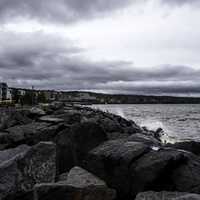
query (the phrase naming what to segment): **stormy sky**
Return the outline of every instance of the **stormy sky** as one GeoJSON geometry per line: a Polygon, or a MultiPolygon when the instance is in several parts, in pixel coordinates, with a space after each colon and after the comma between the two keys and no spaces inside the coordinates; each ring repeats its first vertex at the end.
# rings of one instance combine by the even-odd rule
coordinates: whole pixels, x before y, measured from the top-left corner
{"type": "Polygon", "coordinates": [[[0,81],[8,82],[8,86],[29,88],[33,85],[37,89],[76,90],[83,90],[108,93],[148,94],[165,95],[200,96],[200,11],[200,0],[56,0],[0,0],[0,81]]]}

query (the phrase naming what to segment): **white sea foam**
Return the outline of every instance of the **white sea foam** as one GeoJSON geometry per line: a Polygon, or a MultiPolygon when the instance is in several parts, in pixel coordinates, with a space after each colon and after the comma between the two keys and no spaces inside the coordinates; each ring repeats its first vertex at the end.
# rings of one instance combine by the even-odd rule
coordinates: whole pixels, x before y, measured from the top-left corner
{"type": "Polygon", "coordinates": [[[168,104],[162,105],[163,104],[155,105],[141,104],[136,105],[136,104],[132,105],[95,105],[94,107],[98,108],[105,111],[106,110],[110,112],[121,116],[127,119],[133,120],[135,122],[140,126],[144,126],[148,129],[155,131],[159,128],[162,128],[164,132],[162,136],[162,141],[173,143],[177,141],[193,140],[200,141],[200,134],[199,136],[200,128],[200,105],[188,105],[184,104],[180,105],[173,104],[173,105],[168,104]]]}

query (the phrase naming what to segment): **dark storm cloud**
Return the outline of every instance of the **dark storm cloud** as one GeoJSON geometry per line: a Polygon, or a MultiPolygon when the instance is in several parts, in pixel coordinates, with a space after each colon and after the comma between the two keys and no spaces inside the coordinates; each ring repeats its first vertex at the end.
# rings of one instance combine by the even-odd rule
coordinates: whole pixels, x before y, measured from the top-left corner
{"type": "Polygon", "coordinates": [[[97,16],[107,12],[121,8],[127,5],[132,0],[73,0],[17,0],[16,2],[12,0],[0,0],[0,17],[5,20],[10,19],[10,20],[16,17],[27,17],[32,19],[36,19],[46,21],[63,22],[67,23],[72,22],[86,18],[97,16]]]}
{"type": "MultiPolygon", "coordinates": [[[[0,0],[0,20],[5,22],[14,20],[20,17],[25,18],[31,19],[35,19],[41,22],[71,23],[74,22],[85,19],[90,19],[94,17],[101,16],[116,10],[121,9],[131,4],[136,3],[145,3],[151,0],[56,0],[17,0],[17,2],[10,0],[0,0]]],[[[193,5],[199,4],[199,0],[160,0],[163,4],[181,6],[187,4],[193,5]]]]}
{"type": "Polygon", "coordinates": [[[93,62],[88,60],[81,56],[81,53],[85,50],[76,46],[73,41],[52,35],[47,35],[41,32],[29,34],[16,34],[5,32],[0,34],[0,43],[2,44],[0,48],[0,75],[1,81],[8,82],[9,85],[15,87],[24,87],[29,88],[33,85],[39,89],[77,90],[99,90],[126,93],[155,93],[188,93],[189,90],[192,93],[200,93],[200,70],[195,70],[188,66],[180,66],[166,65],[150,68],[148,67],[144,68],[134,67],[132,63],[124,61],[113,61],[93,62]]]}

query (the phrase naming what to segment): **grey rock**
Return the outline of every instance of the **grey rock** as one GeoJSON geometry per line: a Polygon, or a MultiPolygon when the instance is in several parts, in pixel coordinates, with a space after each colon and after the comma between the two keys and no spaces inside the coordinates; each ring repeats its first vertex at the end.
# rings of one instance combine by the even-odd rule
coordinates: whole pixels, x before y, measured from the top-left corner
{"type": "Polygon", "coordinates": [[[7,162],[11,159],[14,159],[20,155],[22,155],[27,152],[30,148],[28,145],[23,145],[16,147],[16,148],[4,150],[2,151],[0,151],[0,162],[2,166],[3,162],[7,162]]]}
{"type": "Polygon", "coordinates": [[[200,142],[194,141],[183,141],[185,142],[180,142],[173,144],[166,144],[167,147],[169,147],[183,150],[191,152],[197,155],[200,155],[200,142]]]}
{"type": "Polygon", "coordinates": [[[9,133],[8,134],[6,139],[11,147],[14,146],[19,145],[24,143],[25,144],[33,145],[41,141],[52,141],[56,135],[60,130],[62,128],[62,124],[53,125],[49,125],[49,123],[35,122],[29,124],[12,127],[5,130],[9,133]]]}
{"type": "Polygon", "coordinates": [[[39,121],[43,122],[52,123],[56,123],[54,124],[64,122],[64,120],[59,118],[57,118],[53,116],[42,116],[44,117],[40,117],[39,120],[39,121]]]}
{"type": "Polygon", "coordinates": [[[51,184],[36,184],[34,190],[34,195],[35,199],[33,200],[39,200],[43,199],[48,200],[62,199],[73,200],[106,200],[110,200],[115,199],[116,195],[115,191],[107,187],[105,183],[101,180],[95,176],[83,169],[78,167],[74,167],[69,173],[67,181],[63,181],[51,184]]]}
{"type": "Polygon", "coordinates": [[[142,142],[143,143],[150,146],[161,146],[161,142],[152,136],[151,135],[147,136],[149,135],[140,134],[142,133],[138,133],[134,134],[128,137],[127,139],[130,141],[142,142]]]}
{"type": "Polygon", "coordinates": [[[5,114],[3,118],[2,116],[0,128],[1,130],[5,129],[18,125],[22,125],[27,124],[32,122],[32,120],[27,116],[27,112],[22,110],[20,111],[12,111],[12,112],[7,114],[6,116],[5,114]]]}
{"type": "Polygon", "coordinates": [[[185,163],[187,159],[184,153],[173,149],[161,149],[157,151],[153,150],[143,156],[131,165],[131,173],[130,173],[132,177],[132,194],[130,195],[134,196],[138,193],[147,190],[172,190],[176,189],[176,187],[173,180],[172,181],[171,175],[175,169],[185,163]]]}
{"type": "Polygon", "coordinates": [[[59,162],[59,167],[60,173],[62,173],[70,169],[75,165],[79,165],[86,156],[89,151],[97,146],[107,140],[107,137],[105,132],[98,124],[89,122],[85,122],[87,123],[80,123],[75,124],[69,129],[67,129],[58,134],[56,138],[56,143],[58,147],[58,155],[60,163],[59,162]]]}
{"type": "Polygon", "coordinates": [[[66,182],[68,184],[76,187],[83,188],[91,186],[106,186],[106,183],[102,180],[91,173],[80,167],[75,167],[71,169],[68,175],[66,182]]]}
{"type": "Polygon", "coordinates": [[[179,166],[174,170],[172,175],[172,179],[178,191],[189,192],[199,193],[200,195],[200,160],[199,156],[196,156],[190,153],[185,153],[186,158],[187,156],[187,161],[183,163],[183,164],[179,166]]]}
{"type": "MultiPolygon", "coordinates": [[[[8,150],[9,152],[9,160],[5,162],[5,156],[1,156],[4,161],[0,164],[0,200],[9,199],[15,199],[15,195],[26,193],[31,191],[36,183],[51,182],[55,181],[56,169],[55,163],[56,161],[56,146],[52,143],[42,142],[29,149],[22,147],[18,147],[25,151],[22,153],[18,153],[19,149],[8,150]],[[16,152],[17,156],[13,157],[11,151],[16,152]]],[[[4,154],[8,154],[7,152],[1,152],[4,154]]]]}
{"type": "Polygon", "coordinates": [[[196,194],[189,193],[173,192],[162,191],[160,192],[146,191],[148,192],[145,192],[138,194],[135,200],[198,200],[200,199],[200,195],[196,194]]]}
{"type": "Polygon", "coordinates": [[[108,141],[89,152],[88,156],[84,163],[85,168],[104,180],[108,185],[117,190],[119,198],[127,198],[130,193],[132,180],[131,178],[130,167],[133,162],[142,156],[151,149],[143,143],[128,141],[121,139],[119,140],[114,140],[108,141]]]}
{"type": "Polygon", "coordinates": [[[32,107],[30,110],[30,113],[28,113],[32,116],[37,116],[35,117],[39,116],[37,117],[42,116],[46,114],[44,110],[40,108],[36,107],[32,107]]]}

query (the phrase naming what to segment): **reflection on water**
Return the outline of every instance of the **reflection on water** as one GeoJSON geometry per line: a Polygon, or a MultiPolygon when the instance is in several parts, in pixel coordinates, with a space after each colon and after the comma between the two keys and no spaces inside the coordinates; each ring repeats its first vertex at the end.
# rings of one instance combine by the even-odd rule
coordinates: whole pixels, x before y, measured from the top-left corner
{"type": "Polygon", "coordinates": [[[113,113],[134,121],[141,126],[146,126],[148,129],[155,130],[159,127],[163,129],[165,133],[169,136],[171,140],[196,140],[200,141],[200,105],[178,104],[162,104],[157,105],[141,104],[136,104],[132,105],[94,105],[91,107],[96,108],[113,113]]]}

